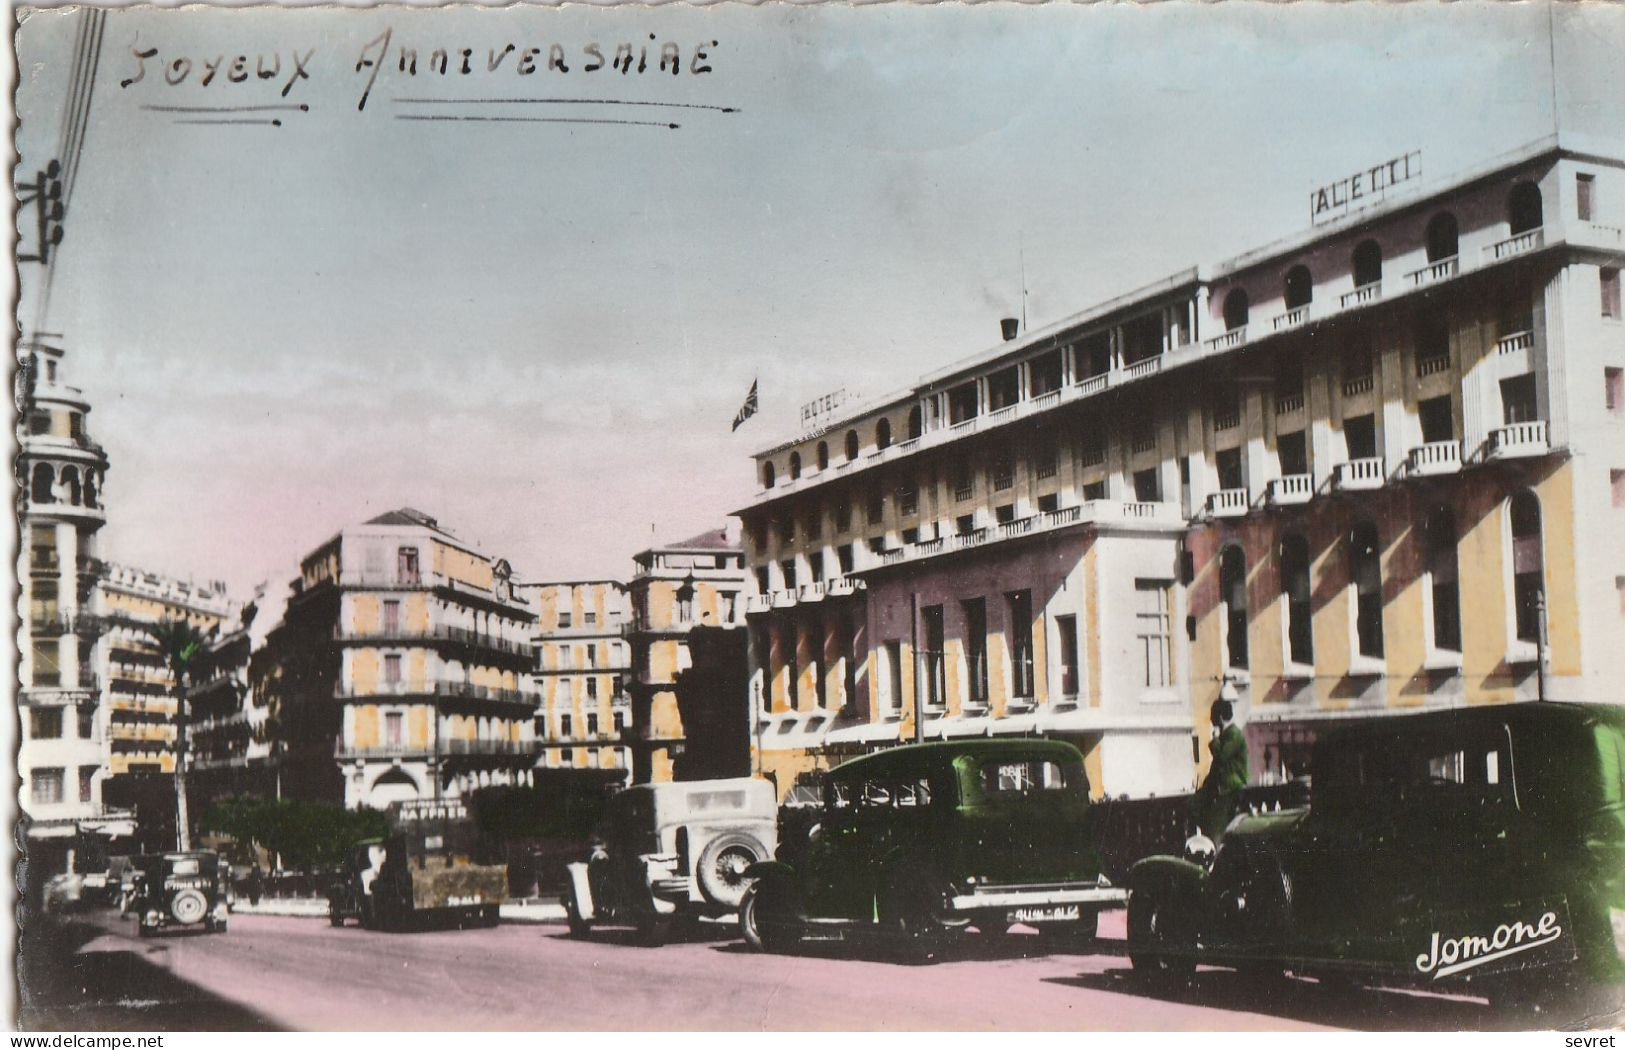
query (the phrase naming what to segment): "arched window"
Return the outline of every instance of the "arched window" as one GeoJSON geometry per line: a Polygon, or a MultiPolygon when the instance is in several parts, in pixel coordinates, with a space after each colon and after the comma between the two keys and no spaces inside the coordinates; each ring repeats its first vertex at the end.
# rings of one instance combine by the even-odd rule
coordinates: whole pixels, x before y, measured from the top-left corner
{"type": "Polygon", "coordinates": [[[1310,272],[1306,266],[1298,265],[1291,268],[1285,276],[1284,290],[1285,306],[1287,310],[1294,310],[1307,305],[1313,300],[1313,282],[1310,272]]]}
{"type": "Polygon", "coordinates": [[[1249,300],[1245,290],[1238,288],[1229,292],[1225,298],[1223,305],[1223,316],[1225,324],[1227,330],[1234,330],[1246,326],[1249,319],[1249,300]]]}
{"type": "Polygon", "coordinates": [[[1310,566],[1307,540],[1302,535],[1293,534],[1285,537],[1281,545],[1281,584],[1283,601],[1286,613],[1286,639],[1289,662],[1301,665],[1313,665],[1313,646],[1310,566]]]}
{"type": "Polygon", "coordinates": [[[1357,651],[1362,657],[1381,658],[1384,654],[1382,614],[1383,609],[1379,538],[1376,528],[1371,522],[1363,521],[1355,525],[1350,536],[1349,563],[1351,585],[1354,589],[1357,651]]]}
{"type": "Polygon", "coordinates": [[[69,466],[62,469],[61,484],[69,504],[76,506],[81,505],[82,497],[79,475],[76,468],[69,466]]]}
{"type": "Polygon", "coordinates": [[[822,471],[828,468],[829,464],[829,452],[827,442],[821,441],[817,444],[816,451],[816,457],[817,469],[822,471]]]}
{"type": "Polygon", "coordinates": [[[878,422],[875,429],[875,441],[877,449],[884,449],[889,447],[892,442],[891,426],[889,418],[882,417],[878,422]]]}
{"type": "Polygon", "coordinates": [[[919,438],[922,433],[921,412],[919,406],[916,405],[910,408],[907,417],[907,438],[912,439],[919,438]]]}
{"type": "Polygon", "coordinates": [[[845,437],[845,451],[846,459],[849,463],[858,459],[860,445],[858,435],[855,429],[848,431],[845,437]]]}
{"type": "Polygon", "coordinates": [[[775,469],[772,461],[765,461],[762,466],[762,484],[764,489],[770,489],[774,486],[776,479],[775,469]]]}
{"type": "Polygon", "coordinates": [[[1543,226],[1543,209],[1541,195],[1538,186],[1529,182],[1520,182],[1511,191],[1508,201],[1508,210],[1511,234],[1515,235],[1538,229],[1543,226]]]}
{"type": "Polygon", "coordinates": [[[799,452],[793,452],[789,455],[788,466],[788,475],[790,480],[795,480],[799,478],[801,473],[801,458],[799,452]]]}
{"type": "Polygon", "coordinates": [[[36,503],[50,503],[55,502],[53,489],[54,483],[54,474],[50,464],[40,463],[34,467],[31,489],[31,500],[36,503]]]}
{"type": "Polygon", "coordinates": [[[1448,508],[1438,508],[1427,520],[1424,527],[1425,554],[1432,608],[1432,649],[1459,653],[1462,647],[1457,562],[1457,535],[1452,513],[1448,508]]]}
{"type": "Polygon", "coordinates": [[[96,477],[93,472],[87,470],[84,479],[84,505],[91,508],[99,508],[96,477]]]}
{"type": "Polygon", "coordinates": [[[1455,216],[1449,212],[1440,212],[1429,221],[1425,233],[1427,259],[1429,263],[1436,263],[1456,257],[1458,253],[1458,225],[1455,216]]]}
{"type": "Polygon", "coordinates": [[[1354,283],[1358,288],[1380,283],[1382,275],[1382,251],[1380,246],[1375,240],[1367,239],[1357,245],[1353,254],[1354,283]]]}
{"type": "Polygon", "coordinates": [[[1532,492],[1525,490],[1515,495],[1511,500],[1509,509],[1512,546],[1513,589],[1516,638],[1528,642],[1538,642],[1540,632],[1540,608],[1544,587],[1541,510],[1537,499],[1532,492]]]}
{"type": "Polygon", "coordinates": [[[1248,628],[1246,562],[1245,554],[1239,546],[1231,545],[1222,550],[1220,561],[1220,588],[1224,614],[1227,667],[1244,670],[1248,665],[1247,632],[1248,628]]]}

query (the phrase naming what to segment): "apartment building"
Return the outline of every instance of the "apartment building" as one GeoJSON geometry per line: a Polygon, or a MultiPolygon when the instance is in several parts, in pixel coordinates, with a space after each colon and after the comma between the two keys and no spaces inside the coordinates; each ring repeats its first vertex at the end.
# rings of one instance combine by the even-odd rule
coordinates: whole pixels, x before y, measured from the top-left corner
{"type": "Polygon", "coordinates": [[[631,777],[632,759],[626,740],[631,724],[631,702],[627,682],[633,662],[627,632],[631,622],[631,600],[626,584],[611,579],[573,582],[527,583],[516,587],[534,605],[537,616],[533,641],[538,703],[535,733],[539,748],[538,775],[576,775],[577,770],[604,770],[603,776],[624,783],[631,777]]]}
{"type": "Polygon", "coordinates": [[[121,805],[134,806],[148,799],[166,805],[172,801],[170,776],[174,773],[181,725],[175,679],[151,631],[162,624],[186,622],[207,638],[214,639],[238,611],[219,581],[192,582],[128,565],[105,564],[96,586],[96,610],[105,627],[96,652],[104,696],[107,794],[121,805]]]}
{"type": "Polygon", "coordinates": [[[634,556],[635,572],[628,589],[632,618],[626,635],[631,644],[632,669],[629,681],[633,780],[637,783],[690,779],[683,766],[708,776],[728,767],[734,743],[728,733],[737,732],[740,749],[737,776],[747,771],[744,749],[747,718],[743,680],[730,684],[727,667],[712,666],[727,659],[727,648],[709,637],[742,629],[749,584],[741,546],[718,528],[670,545],[655,546],[634,556]],[[711,658],[696,663],[696,648],[711,658]],[[708,640],[697,648],[693,643],[697,636],[708,640]]]}
{"type": "Polygon", "coordinates": [[[281,792],[280,780],[282,755],[279,712],[267,703],[275,691],[260,687],[264,679],[255,674],[274,662],[266,644],[270,631],[280,623],[290,589],[288,584],[264,583],[194,658],[187,693],[188,773],[190,790],[199,813],[210,801],[233,796],[278,797],[281,792]]]}
{"type": "Polygon", "coordinates": [[[282,791],[286,795],[382,809],[394,801],[460,796],[484,786],[530,784],[537,755],[534,724],[537,702],[530,647],[537,617],[531,603],[514,589],[509,563],[471,548],[422,511],[404,507],[342,530],[303,559],[280,623],[266,633],[264,646],[250,657],[250,683],[255,705],[274,712],[282,791]]]}
{"type": "Polygon", "coordinates": [[[97,573],[96,538],[107,517],[101,491],[109,460],[85,427],[90,406],[79,389],[65,384],[62,349],[48,336],[19,341],[17,352],[18,455],[16,460],[20,546],[18,573],[24,604],[19,640],[18,718],[21,728],[18,762],[20,811],[26,815],[33,859],[44,870],[57,870],[76,836],[95,831],[131,832],[130,814],[110,811],[103,802],[105,717],[93,653],[103,625],[92,613],[97,573]]]}
{"type": "Polygon", "coordinates": [[[1262,775],[1290,776],[1321,727],[1379,712],[1550,698],[1616,702],[1625,666],[1625,549],[1612,538],[1625,522],[1625,342],[1619,282],[1625,248],[1625,149],[1562,137],[1534,143],[1456,178],[1403,186],[1298,235],[1213,266],[1198,266],[1032,333],[1006,328],[1007,342],[754,459],[762,490],[743,511],[746,558],[761,591],[749,614],[760,762],[781,786],[848,753],[914,739],[1040,733],[1079,744],[1096,792],[1137,795],[1190,789],[1205,762],[1206,709],[1220,695],[1236,701],[1262,775]]]}

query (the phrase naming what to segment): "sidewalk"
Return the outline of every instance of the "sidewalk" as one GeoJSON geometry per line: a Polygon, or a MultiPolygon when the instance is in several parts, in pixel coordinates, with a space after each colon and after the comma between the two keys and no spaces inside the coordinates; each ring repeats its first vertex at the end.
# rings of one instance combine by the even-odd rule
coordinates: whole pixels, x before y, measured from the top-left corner
{"type": "MultiPolygon", "coordinates": [[[[236,914],[316,918],[326,918],[328,914],[328,902],[320,898],[262,898],[258,904],[252,904],[245,898],[239,897],[233,907],[236,914]]],[[[507,900],[501,905],[500,914],[503,922],[528,924],[551,923],[562,923],[565,918],[564,907],[552,898],[523,898],[507,900]]]]}

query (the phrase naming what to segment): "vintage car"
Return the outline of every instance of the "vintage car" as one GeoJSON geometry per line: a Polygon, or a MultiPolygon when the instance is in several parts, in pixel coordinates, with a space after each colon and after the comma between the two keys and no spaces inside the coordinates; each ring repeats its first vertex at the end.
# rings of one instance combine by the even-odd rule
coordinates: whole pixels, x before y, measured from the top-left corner
{"type": "Polygon", "coordinates": [[[970,925],[1002,933],[1015,924],[1094,935],[1099,910],[1123,903],[1127,892],[1109,885],[1093,842],[1088,787],[1081,753],[1068,743],[1038,739],[941,742],[904,746],[844,763],[825,778],[823,816],[804,843],[785,843],[776,860],[755,865],[745,873],[754,881],[740,908],[741,933],[752,947],[778,951],[803,938],[834,938],[877,926],[897,934],[914,953],[927,958],[942,944],[942,934],[970,925]]]}
{"type": "Polygon", "coordinates": [[[569,864],[570,885],[565,903],[570,932],[580,938],[597,922],[636,926],[645,943],[661,944],[675,918],[726,915],[736,911],[747,888],[746,870],[772,856],[777,840],[776,791],[770,782],[750,777],[702,781],[636,785],[609,799],[588,862],[569,864]]]}
{"type": "Polygon", "coordinates": [[[1160,974],[1189,972],[1199,961],[1276,974],[1287,970],[1356,983],[1402,983],[1475,992],[1523,1002],[1579,974],[1592,981],[1620,982],[1625,967],[1625,707],[1523,703],[1371,719],[1324,734],[1313,748],[1311,802],[1305,809],[1235,818],[1221,838],[1210,869],[1177,857],[1148,857],[1130,869],[1129,950],[1134,968],[1160,974]]]}
{"type": "Polygon", "coordinates": [[[228,926],[227,870],[216,853],[209,851],[192,851],[146,855],[136,858],[137,870],[132,908],[136,916],[141,936],[148,936],[162,929],[181,927],[201,928],[208,932],[224,932],[228,926]]]}

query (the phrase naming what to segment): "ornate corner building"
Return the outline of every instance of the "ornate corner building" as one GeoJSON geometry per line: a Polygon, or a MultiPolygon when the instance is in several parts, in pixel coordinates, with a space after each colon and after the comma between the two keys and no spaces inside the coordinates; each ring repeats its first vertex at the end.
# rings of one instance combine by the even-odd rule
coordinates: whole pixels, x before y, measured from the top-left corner
{"type": "Polygon", "coordinates": [[[251,655],[250,678],[256,706],[273,711],[278,773],[283,792],[357,807],[385,808],[390,802],[464,795],[483,786],[529,784],[537,755],[533,721],[537,705],[530,647],[536,612],[514,587],[509,563],[477,552],[420,511],[405,507],[347,528],[303,558],[280,623],[266,633],[263,649],[251,655]]]}
{"type": "Polygon", "coordinates": [[[92,613],[97,576],[96,535],[107,520],[101,493],[109,461],[85,426],[90,407],[80,390],[64,383],[63,350],[44,336],[19,342],[16,400],[19,411],[16,502],[20,529],[19,576],[25,609],[19,636],[20,805],[40,870],[59,870],[64,857],[42,855],[71,849],[78,836],[97,833],[127,835],[134,831],[132,815],[104,806],[106,719],[93,653],[103,625],[92,613]]]}
{"type": "Polygon", "coordinates": [[[1216,697],[1234,698],[1265,776],[1291,776],[1319,727],[1371,713],[1552,698],[1617,702],[1625,666],[1625,324],[1620,301],[1625,244],[1625,151],[1563,137],[1535,143],[1460,177],[1400,193],[1219,265],[1193,268],[1032,333],[1007,327],[1004,343],[754,459],[762,491],[742,511],[747,561],[760,591],[748,610],[760,762],[786,792],[797,776],[855,752],[914,739],[1040,733],[1079,744],[1097,793],[1141,795],[1189,790],[1203,760],[1207,708],[1216,697]]]}

